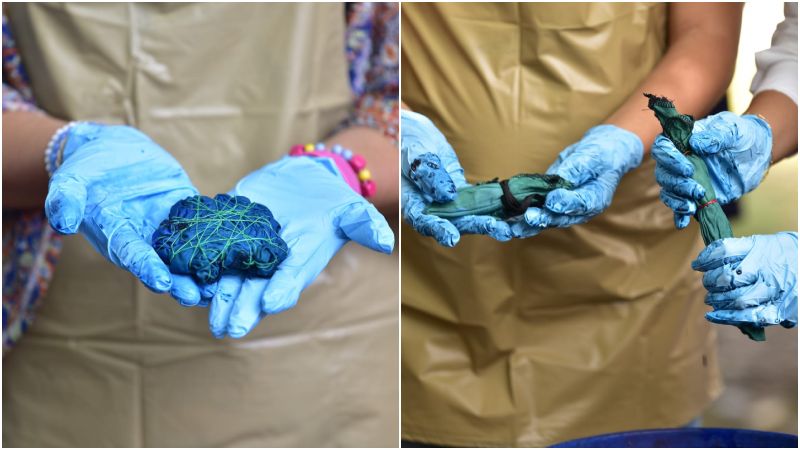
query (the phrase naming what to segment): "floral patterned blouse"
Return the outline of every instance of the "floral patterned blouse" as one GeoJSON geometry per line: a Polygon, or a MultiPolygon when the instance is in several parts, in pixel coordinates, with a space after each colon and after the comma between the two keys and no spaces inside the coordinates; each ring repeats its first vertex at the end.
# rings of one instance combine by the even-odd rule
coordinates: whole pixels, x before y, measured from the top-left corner
{"type": "MultiPolygon", "coordinates": [[[[346,53],[349,64],[349,77],[353,95],[354,111],[341,127],[366,126],[378,129],[397,142],[399,114],[398,48],[399,44],[399,7],[397,3],[347,3],[346,8],[346,53]]],[[[43,210],[18,210],[3,208],[3,354],[12,347],[33,321],[35,308],[45,294],[57,262],[61,247],[60,238],[49,226],[43,210]]],[[[37,108],[25,70],[5,15],[3,15],[2,31],[3,85],[2,112],[19,111],[43,112],[37,108]]]]}

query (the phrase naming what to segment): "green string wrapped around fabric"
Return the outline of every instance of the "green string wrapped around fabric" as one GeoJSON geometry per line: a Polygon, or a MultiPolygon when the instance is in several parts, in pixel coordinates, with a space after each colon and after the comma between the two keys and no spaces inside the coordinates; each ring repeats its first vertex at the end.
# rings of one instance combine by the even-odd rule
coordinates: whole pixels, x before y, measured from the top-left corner
{"type": "Polygon", "coordinates": [[[447,219],[452,219],[470,215],[488,215],[500,218],[507,218],[522,215],[528,207],[541,207],[544,203],[547,194],[551,191],[558,188],[573,189],[573,184],[557,175],[533,174],[520,174],[505,180],[499,181],[495,180],[458,189],[456,199],[450,202],[441,204],[430,204],[426,209],[425,213],[447,219]]]}
{"type": "MultiPolygon", "coordinates": [[[[694,216],[700,227],[703,240],[706,245],[719,239],[734,237],[730,223],[717,199],[706,164],[702,158],[692,152],[689,142],[695,121],[691,115],[684,115],[679,113],[672,102],[666,98],[644,93],[648,99],[648,107],[654,112],[662,127],[664,135],[687,157],[694,169],[693,179],[705,189],[705,195],[702,200],[696,202],[697,210],[694,216]]],[[[751,339],[757,341],[762,341],[766,340],[764,328],[750,325],[740,325],[739,329],[751,339]]]]}
{"type": "Polygon", "coordinates": [[[280,226],[267,207],[242,196],[231,196],[219,193],[214,199],[198,195],[177,202],[171,209],[168,217],[153,234],[152,244],[156,252],[173,273],[190,275],[197,281],[207,284],[215,282],[224,274],[236,274],[266,278],[272,276],[280,264],[288,255],[288,246],[279,235],[280,226]]]}

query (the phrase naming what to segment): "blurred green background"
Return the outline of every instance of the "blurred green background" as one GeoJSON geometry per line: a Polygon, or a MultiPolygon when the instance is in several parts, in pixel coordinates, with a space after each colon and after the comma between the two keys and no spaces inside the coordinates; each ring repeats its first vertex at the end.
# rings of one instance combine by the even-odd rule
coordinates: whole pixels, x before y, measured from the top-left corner
{"type": "MultiPolygon", "coordinates": [[[[749,340],[734,327],[718,326],[721,369],[726,387],[721,396],[703,415],[703,426],[715,426],[758,429],[798,434],[798,389],[797,378],[798,334],[796,328],[789,330],[778,327],[767,328],[767,342],[754,342],[749,340]]],[[[784,160],[773,166],[760,186],[741,200],[740,205],[741,215],[732,222],[735,235],[743,236],[798,229],[798,177],[797,156],[784,160]]],[[[731,111],[744,113],[752,97],[748,88],[756,70],[754,56],[755,52],[768,48],[776,25],[783,20],[783,2],[758,2],[745,5],[736,71],[728,93],[731,111]]]]}

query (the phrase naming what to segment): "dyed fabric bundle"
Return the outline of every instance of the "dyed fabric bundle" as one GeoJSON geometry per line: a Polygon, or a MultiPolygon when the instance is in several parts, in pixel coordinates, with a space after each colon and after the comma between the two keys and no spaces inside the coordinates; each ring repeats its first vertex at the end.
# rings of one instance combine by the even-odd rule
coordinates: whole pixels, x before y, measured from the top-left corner
{"type": "Polygon", "coordinates": [[[694,167],[694,174],[692,178],[704,188],[706,193],[702,201],[697,202],[697,212],[695,217],[699,224],[705,245],[722,238],[734,237],[730,224],[721,206],[717,201],[715,192],[705,162],[698,156],[691,152],[689,141],[694,123],[692,116],[679,114],[672,103],[668,99],[655,96],[651,94],[644,94],[649,98],[648,105],[660,122],[665,136],[684,154],[694,167]]]}
{"type": "Polygon", "coordinates": [[[470,215],[489,215],[501,218],[507,218],[522,215],[528,207],[541,207],[544,203],[547,194],[551,191],[558,188],[573,189],[573,184],[557,175],[529,174],[521,174],[502,181],[493,181],[466,187],[458,190],[456,199],[451,202],[440,204],[430,204],[426,209],[425,213],[448,219],[452,219],[470,215]]]}
{"type": "MultiPolygon", "coordinates": [[[[718,201],[704,160],[692,152],[689,143],[694,124],[694,118],[690,115],[683,115],[678,112],[672,102],[665,98],[649,94],[644,94],[648,99],[648,107],[653,110],[662,127],[664,135],[686,156],[694,168],[692,179],[705,188],[705,195],[701,201],[696,202],[697,210],[694,216],[700,226],[702,237],[706,245],[718,239],[734,237],[730,223],[718,201]]],[[[747,325],[743,325],[738,328],[752,340],[761,341],[766,340],[764,328],[747,325]]]]}
{"type": "Polygon", "coordinates": [[[271,277],[288,254],[287,244],[279,237],[280,227],[267,207],[242,196],[233,197],[219,193],[214,199],[197,195],[180,201],[172,207],[168,218],[162,222],[153,235],[152,244],[157,253],[173,273],[191,275],[200,283],[214,283],[224,274],[241,274],[259,277],[271,277]]]}

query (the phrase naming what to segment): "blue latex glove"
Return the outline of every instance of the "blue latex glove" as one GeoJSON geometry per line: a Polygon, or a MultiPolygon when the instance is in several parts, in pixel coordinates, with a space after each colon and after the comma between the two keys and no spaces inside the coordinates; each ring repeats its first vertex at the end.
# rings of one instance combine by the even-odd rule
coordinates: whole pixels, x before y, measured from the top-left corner
{"type": "Polygon", "coordinates": [[[428,118],[420,114],[401,109],[401,200],[403,217],[416,231],[425,236],[431,236],[442,246],[453,247],[458,243],[461,234],[484,234],[500,241],[508,241],[511,237],[511,227],[505,222],[490,216],[465,216],[451,221],[424,213],[426,205],[432,202],[445,203],[456,199],[457,189],[469,186],[464,176],[464,172],[453,149],[444,136],[428,118]]]}
{"type": "MultiPolygon", "coordinates": [[[[244,337],[266,314],[275,314],[293,307],[304,289],[312,282],[344,244],[352,240],[371,249],[390,254],[394,245],[394,235],[387,222],[371,203],[352,190],[339,174],[335,164],[327,158],[286,157],[244,177],[229,194],[240,195],[267,206],[282,227],[280,235],[289,246],[289,255],[270,279],[225,275],[215,285],[201,287],[201,296],[211,297],[209,321],[211,333],[221,339],[226,333],[235,338],[244,337]]],[[[183,299],[192,303],[197,298],[183,299]]]]}
{"type": "Polygon", "coordinates": [[[734,325],[748,324],[761,327],[779,324],[788,328],[797,325],[797,274],[798,266],[797,255],[798,247],[797,232],[782,232],[772,235],[758,235],[741,238],[728,238],[715,241],[703,250],[692,264],[694,270],[704,272],[703,283],[707,290],[706,303],[715,309],[705,316],[711,322],[734,325]]]}
{"type": "Polygon", "coordinates": [[[604,211],[611,203],[613,195],[623,175],[641,164],[643,153],[643,144],[637,135],[613,125],[599,125],[590,129],[581,140],[562,151],[547,171],[548,174],[556,174],[571,182],[576,186],[573,190],[557,189],[548,194],[543,208],[530,207],[524,216],[528,229],[521,229],[521,233],[532,234],[534,230],[549,227],[567,227],[585,222],[604,211]]]}
{"type": "MultiPolygon", "coordinates": [[[[772,134],[770,127],[763,119],[753,115],[740,116],[729,112],[723,112],[695,122],[690,142],[691,149],[704,160],[707,166],[718,201],[724,205],[737,199],[757,186],[763,178],[771,162],[772,134]]],[[[661,186],[661,200],[674,211],[676,228],[685,228],[696,211],[695,200],[703,199],[705,189],[692,179],[694,169],[686,157],[663,135],[659,135],[653,144],[652,155],[656,162],[656,180],[661,186]]]]}
{"type": "Polygon", "coordinates": [[[142,132],[127,126],[109,126],[91,123],[78,123],[68,130],[63,152],[63,162],[50,179],[45,211],[51,225],[60,234],[73,234],[80,231],[96,250],[116,265],[131,272],[154,292],[165,292],[173,288],[173,277],[151,246],[151,236],[175,202],[198,193],[178,161],[142,132]]]}

